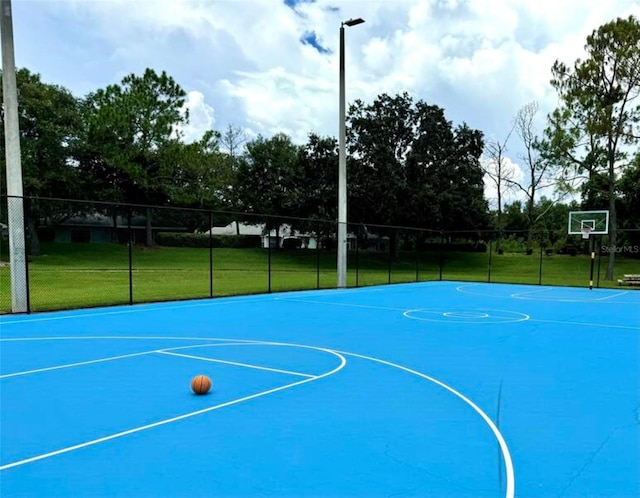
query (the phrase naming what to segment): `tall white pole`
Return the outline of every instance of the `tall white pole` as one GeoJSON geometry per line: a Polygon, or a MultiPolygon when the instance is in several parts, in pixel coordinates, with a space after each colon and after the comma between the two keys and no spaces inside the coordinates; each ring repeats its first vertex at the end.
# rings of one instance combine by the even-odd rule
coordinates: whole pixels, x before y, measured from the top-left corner
{"type": "Polygon", "coordinates": [[[345,98],[345,29],[343,24],[340,28],[339,81],[339,160],[338,183],[338,226],[337,249],[337,287],[344,288],[347,284],[347,189],[346,166],[346,123],[345,98]]]}
{"type": "Polygon", "coordinates": [[[25,230],[23,202],[23,187],[18,112],[17,89],[15,69],[11,0],[1,0],[1,13],[0,23],[2,56],[3,100],[6,162],[8,223],[12,309],[13,313],[28,312],[28,287],[27,278],[25,230]]]}

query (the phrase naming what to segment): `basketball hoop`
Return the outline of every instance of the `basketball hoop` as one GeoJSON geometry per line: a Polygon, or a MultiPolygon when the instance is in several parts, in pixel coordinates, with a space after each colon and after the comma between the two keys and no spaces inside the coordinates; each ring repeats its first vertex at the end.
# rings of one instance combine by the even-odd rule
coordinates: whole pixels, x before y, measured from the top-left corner
{"type": "Polygon", "coordinates": [[[592,228],[588,226],[584,226],[581,228],[582,234],[582,239],[589,239],[590,234],[592,230],[592,228]]]}

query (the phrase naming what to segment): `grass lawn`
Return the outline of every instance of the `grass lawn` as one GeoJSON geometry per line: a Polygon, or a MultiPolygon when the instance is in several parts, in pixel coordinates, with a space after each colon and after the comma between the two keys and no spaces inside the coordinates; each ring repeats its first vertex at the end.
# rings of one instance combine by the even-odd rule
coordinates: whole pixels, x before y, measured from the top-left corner
{"type": "MultiPolygon", "coordinates": [[[[210,254],[208,249],[178,248],[147,248],[135,247],[132,252],[132,297],[134,303],[232,295],[336,287],[336,253],[328,251],[267,251],[263,249],[214,249],[212,255],[213,288],[210,288],[210,254]]],[[[30,299],[32,311],[38,311],[129,303],[129,252],[126,246],[113,244],[43,243],[41,254],[32,258],[29,268],[30,299]]],[[[541,255],[470,253],[445,253],[442,258],[442,279],[449,280],[583,286],[588,285],[590,262],[587,256],[541,255]]],[[[440,254],[435,252],[418,254],[414,252],[402,253],[392,262],[387,254],[356,252],[349,254],[348,286],[361,286],[440,279],[440,254]]],[[[616,286],[616,279],[626,273],[640,273],[640,260],[618,257],[613,281],[605,281],[606,258],[602,257],[600,287],[616,286]]],[[[10,312],[10,286],[8,265],[0,268],[0,312],[10,312]]]]}

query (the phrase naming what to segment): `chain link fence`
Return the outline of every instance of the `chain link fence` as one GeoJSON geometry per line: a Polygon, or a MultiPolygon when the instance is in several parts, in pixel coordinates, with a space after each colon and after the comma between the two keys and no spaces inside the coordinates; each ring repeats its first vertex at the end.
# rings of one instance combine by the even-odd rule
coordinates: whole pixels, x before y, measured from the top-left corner
{"type": "MultiPolygon", "coordinates": [[[[336,288],[337,284],[337,223],[333,221],[180,208],[38,198],[10,198],[2,197],[0,253],[0,313],[24,312],[121,305],[289,291],[336,288]],[[23,227],[26,241],[23,247],[11,240],[14,227],[23,227]]],[[[347,230],[347,287],[430,281],[490,282],[588,287],[593,254],[594,287],[626,285],[624,274],[640,274],[640,229],[619,230],[615,245],[606,234],[585,240],[578,236],[568,236],[564,226],[556,230],[439,232],[414,228],[350,223],[347,230]],[[607,275],[611,253],[615,259],[612,271],[607,275]]]]}

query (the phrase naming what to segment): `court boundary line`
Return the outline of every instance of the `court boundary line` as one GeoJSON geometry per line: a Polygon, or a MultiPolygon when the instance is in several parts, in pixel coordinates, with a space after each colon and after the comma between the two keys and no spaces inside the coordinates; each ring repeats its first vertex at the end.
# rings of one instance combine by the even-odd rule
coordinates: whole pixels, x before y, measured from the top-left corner
{"type": "Polygon", "coordinates": [[[535,319],[533,318],[528,321],[535,322],[550,323],[561,324],[574,325],[596,327],[612,328],[628,330],[640,330],[640,326],[636,327],[626,325],[608,324],[597,323],[589,322],[583,322],[565,321],[557,320],[535,319]]]}
{"type": "Polygon", "coordinates": [[[63,448],[17,461],[2,465],[0,465],[0,471],[5,470],[73,451],[105,442],[125,436],[182,420],[261,397],[308,383],[317,381],[321,379],[335,374],[344,368],[347,363],[346,358],[341,354],[329,349],[304,345],[285,344],[251,341],[257,345],[274,345],[298,347],[320,351],[328,353],[339,358],[341,363],[338,366],[331,370],[319,375],[267,390],[256,393],[198,410],[130,429],[106,436],[63,448]]]}
{"type": "Polygon", "coordinates": [[[615,294],[601,298],[595,299],[595,301],[601,301],[612,298],[617,296],[622,295],[629,293],[628,289],[615,294]]]}
{"type": "MultiPolygon", "coordinates": [[[[144,303],[129,305],[131,307],[124,309],[111,309],[108,311],[100,311],[93,313],[86,313],[88,312],[73,314],[80,310],[70,310],[48,311],[41,313],[56,313],[56,316],[40,316],[6,321],[0,320],[3,326],[14,324],[80,318],[104,316],[143,312],[180,309],[198,307],[202,307],[229,304],[235,304],[242,301],[239,299],[235,300],[230,296],[216,298],[203,297],[197,302],[190,302],[194,299],[186,300],[184,304],[162,305],[166,303],[144,303]]],[[[276,300],[270,295],[266,295],[269,297],[252,298],[241,296],[250,302],[256,301],[259,302],[276,300]]],[[[9,314],[5,316],[11,317],[16,315],[9,314]]],[[[113,307],[119,307],[123,304],[118,304],[113,307]]],[[[171,303],[177,303],[174,299],[171,303]]],[[[89,309],[81,309],[86,312],[89,309]]],[[[103,307],[98,308],[104,310],[103,307]]]]}
{"type": "MultiPolygon", "coordinates": [[[[527,285],[525,284],[487,283],[471,283],[456,286],[455,290],[463,294],[495,299],[515,299],[527,301],[548,302],[555,302],[560,303],[564,302],[577,303],[602,303],[622,305],[638,305],[640,302],[626,301],[606,301],[604,300],[621,294],[619,293],[603,298],[581,299],[547,298],[526,297],[518,295],[530,293],[535,291],[508,294],[506,295],[486,294],[466,289],[472,287],[476,287],[516,285],[527,285]]],[[[587,287],[568,287],[548,286],[543,290],[564,290],[568,289],[581,290],[587,290],[587,287]]],[[[599,291],[612,291],[615,289],[607,288],[597,288],[588,292],[599,291]]],[[[634,291],[627,290],[622,293],[627,294],[634,291]]],[[[528,284],[532,286],[536,284],[528,284]]]]}
{"type": "MultiPolygon", "coordinates": [[[[0,323],[4,326],[13,324],[89,317],[177,309],[212,306],[250,302],[266,302],[287,299],[279,296],[298,294],[313,295],[323,295],[332,294],[339,295],[356,293],[381,292],[388,289],[389,283],[362,287],[315,289],[284,291],[251,295],[233,295],[213,297],[202,297],[188,298],[182,301],[174,299],[164,302],[135,303],[131,305],[120,303],[112,305],[101,305],[94,308],[83,308],[35,312],[38,316],[33,316],[23,319],[10,319],[22,315],[12,313],[0,314],[0,323]],[[56,316],[39,316],[40,314],[52,314],[56,316]],[[89,310],[97,310],[90,314],[89,310]],[[5,322],[4,317],[9,318],[5,322]],[[84,313],[75,314],[80,311],[84,313]]],[[[436,284],[451,284],[456,282],[430,280],[421,282],[405,282],[393,284],[393,287],[410,286],[432,286],[436,284]]]]}
{"type": "Polygon", "coordinates": [[[550,287],[546,288],[533,290],[515,293],[510,294],[509,297],[515,298],[519,298],[519,296],[528,294],[539,293],[555,289],[555,287],[550,287]]]}
{"type": "Polygon", "coordinates": [[[397,311],[401,312],[406,310],[406,308],[396,308],[379,306],[348,303],[336,302],[332,302],[312,300],[305,299],[285,298],[277,298],[278,301],[282,301],[299,302],[307,304],[315,304],[348,307],[367,309],[383,310],[388,311],[397,311]]]}

